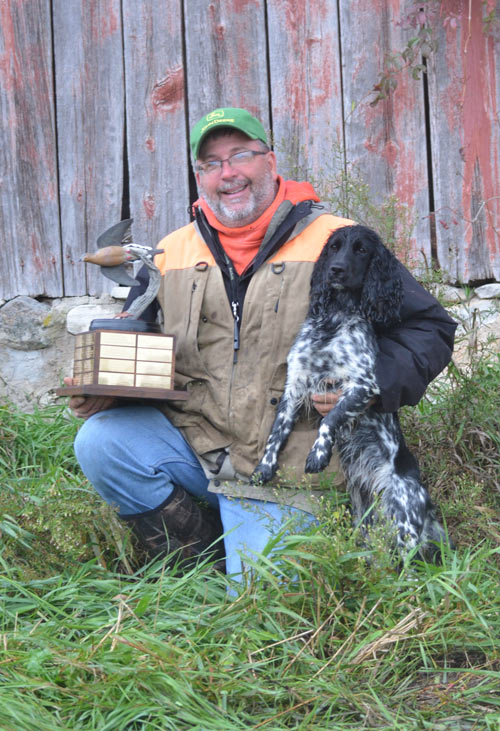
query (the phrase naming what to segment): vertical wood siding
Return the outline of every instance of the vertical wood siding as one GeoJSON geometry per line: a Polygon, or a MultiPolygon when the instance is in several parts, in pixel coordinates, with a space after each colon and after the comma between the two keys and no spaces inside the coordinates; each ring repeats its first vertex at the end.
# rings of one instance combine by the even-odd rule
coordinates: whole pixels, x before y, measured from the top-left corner
{"type": "Polygon", "coordinates": [[[189,193],[185,109],[185,85],[182,44],[182,15],[180,3],[154,0],[124,0],[124,53],[125,63],[127,143],[131,214],[134,219],[133,234],[137,243],[150,245],[172,230],[188,222],[189,193]]]}
{"type": "Polygon", "coordinates": [[[222,106],[243,107],[260,118],[265,128],[270,130],[265,10],[265,0],[184,0],[189,127],[193,126],[201,117],[212,109],[222,106]]]}
{"type": "MultiPolygon", "coordinates": [[[[484,26],[478,3],[469,4],[469,0],[442,0],[443,15],[457,13],[460,19],[456,29],[449,26],[440,28],[437,53],[430,60],[429,82],[431,90],[431,129],[433,172],[436,207],[436,231],[439,262],[452,278],[467,282],[495,277],[500,280],[500,172],[499,168],[500,158],[500,35],[498,26],[489,30],[484,26]]],[[[500,2],[496,2],[496,17],[500,19],[500,2]]],[[[487,3],[489,9],[495,9],[495,3],[487,3]]]]}
{"type": "Polygon", "coordinates": [[[56,134],[53,91],[51,21],[49,0],[32,0],[29,13],[25,4],[10,0],[0,2],[0,119],[3,138],[0,142],[0,297],[11,297],[21,293],[45,293],[51,297],[61,294],[62,278],[61,243],[59,215],[56,134]]]}
{"type": "Polygon", "coordinates": [[[4,0],[0,4],[0,111],[2,127],[0,150],[0,298],[8,299],[20,294],[49,297],[101,292],[109,287],[98,271],[79,262],[82,252],[95,249],[98,234],[128,214],[134,218],[134,237],[139,243],[154,244],[163,234],[188,222],[188,205],[196,194],[189,165],[188,131],[201,115],[218,106],[243,106],[259,117],[274,139],[280,171],[325,182],[351,166],[362,174],[376,202],[394,194],[407,208],[416,225],[402,257],[420,266],[430,264],[433,255],[451,281],[500,280],[499,212],[500,208],[500,101],[500,1],[443,0],[434,4],[437,48],[428,59],[428,105],[430,125],[426,124],[424,84],[402,71],[393,95],[373,107],[371,91],[383,68],[385,54],[402,50],[415,31],[405,21],[414,4],[407,0],[151,0],[4,0]],[[485,27],[483,18],[495,9],[495,21],[485,27]]]}
{"type": "Polygon", "coordinates": [[[54,51],[61,228],[63,255],[64,295],[81,295],[86,276],[88,293],[93,294],[110,288],[110,284],[104,281],[97,267],[87,267],[78,260],[86,250],[95,248],[96,237],[111,223],[120,220],[123,181],[124,109],[124,86],[121,13],[119,0],[53,0],[54,51]]]}
{"type": "Polygon", "coordinates": [[[403,29],[401,21],[409,4],[399,0],[388,3],[384,0],[373,0],[372,4],[361,0],[352,0],[348,4],[342,3],[341,26],[344,69],[345,123],[346,159],[360,171],[369,185],[375,200],[379,202],[393,193],[408,209],[413,217],[414,227],[410,252],[398,252],[401,256],[406,253],[414,265],[431,264],[431,256],[426,138],[423,85],[413,80],[407,72],[399,75],[397,87],[389,97],[375,106],[369,104],[371,97],[365,94],[376,84],[386,56],[393,49],[404,49],[411,32],[403,29]]]}
{"type": "Polygon", "coordinates": [[[337,8],[337,0],[306,0],[298,4],[295,0],[270,0],[268,4],[269,36],[272,41],[269,46],[270,96],[272,103],[273,134],[280,168],[292,175],[305,171],[313,180],[336,174],[343,161],[334,151],[343,147],[342,110],[342,93],[337,8]]]}

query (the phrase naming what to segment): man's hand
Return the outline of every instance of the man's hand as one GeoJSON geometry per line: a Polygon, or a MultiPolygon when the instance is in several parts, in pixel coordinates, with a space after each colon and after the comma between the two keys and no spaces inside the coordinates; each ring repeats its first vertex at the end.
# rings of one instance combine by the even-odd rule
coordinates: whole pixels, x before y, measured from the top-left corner
{"type": "MultiPolygon", "coordinates": [[[[73,396],[69,398],[68,406],[78,418],[86,419],[98,412],[111,408],[115,405],[116,399],[109,396],[73,396]]],[[[74,379],[67,377],[62,380],[68,386],[75,386],[74,379]]]]}
{"type": "MultiPolygon", "coordinates": [[[[337,403],[342,394],[342,389],[334,391],[327,391],[320,394],[316,394],[311,397],[314,406],[321,416],[324,417],[337,403]]],[[[367,404],[366,408],[373,406],[378,399],[374,396],[367,404]]]]}
{"type": "Polygon", "coordinates": [[[324,417],[336,404],[342,394],[341,389],[336,391],[326,391],[320,394],[316,394],[312,396],[312,403],[321,416],[324,417]]]}

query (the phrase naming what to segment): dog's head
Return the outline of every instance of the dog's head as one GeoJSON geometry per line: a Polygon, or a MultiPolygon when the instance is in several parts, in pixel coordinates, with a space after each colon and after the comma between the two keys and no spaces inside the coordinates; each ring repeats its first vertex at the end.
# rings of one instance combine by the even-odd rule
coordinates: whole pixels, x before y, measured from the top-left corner
{"type": "Polygon", "coordinates": [[[355,296],[363,313],[374,325],[387,326],[398,320],[402,298],[402,286],[397,259],[384,245],[376,232],[366,226],[354,225],[336,229],[328,239],[315,266],[311,280],[311,298],[318,297],[327,290],[348,292],[355,296]]]}

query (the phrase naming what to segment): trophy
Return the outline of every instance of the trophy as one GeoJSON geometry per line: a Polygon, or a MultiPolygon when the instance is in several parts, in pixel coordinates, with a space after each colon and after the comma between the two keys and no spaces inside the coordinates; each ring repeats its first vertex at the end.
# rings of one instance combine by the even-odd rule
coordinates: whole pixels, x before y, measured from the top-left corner
{"type": "Polygon", "coordinates": [[[131,242],[130,229],[133,219],[128,219],[119,222],[100,235],[97,240],[98,250],[93,254],[83,254],[82,261],[99,265],[103,275],[122,285],[135,286],[140,284],[126,272],[126,264],[139,260],[148,268],[149,281],[146,291],[135,299],[128,310],[128,317],[92,320],[89,331],[75,335],[73,385],[60,387],[56,391],[57,396],[88,395],[104,395],[130,398],[183,400],[188,397],[187,392],[174,389],[175,356],[175,336],[158,332],[159,328],[138,318],[156,297],[160,287],[161,273],[154,263],[154,256],[163,251],[131,242]]]}

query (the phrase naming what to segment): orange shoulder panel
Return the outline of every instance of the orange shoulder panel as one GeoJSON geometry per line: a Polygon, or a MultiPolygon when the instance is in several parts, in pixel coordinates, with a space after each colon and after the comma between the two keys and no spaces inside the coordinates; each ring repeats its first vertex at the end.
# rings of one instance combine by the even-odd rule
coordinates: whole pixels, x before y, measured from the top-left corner
{"type": "MultiPolygon", "coordinates": [[[[164,249],[163,253],[155,257],[155,262],[163,275],[170,270],[190,268],[201,262],[205,262],[210,266],[215,266],[215,260],[208,247],[198,234],[193,222],[165,236],[158,244],[157,248],[164,249]]],[[[299,261],[315,262],[318,258],[327,239],[334,230],[343,226],[355,224],[352,220],[338,217],[328,214],[320,215],[297,236],[286,243],[269,261],[273,262],[290,261],[299,261]]]]}
{"type": "Polygon", "coordinates": [[[344,226],[354,225],[354,221],[329,214],[325,214],[320,216],[310,224],[297,236],[290,240],[272,257],[271,262],[294,261],[298,262],[302,261],[311,262],[315,262],[318,258],[329,236],[337,229],[344,226]]]}
{"type": "Polygon", "coordinates": [[[155,263],[158,267],[163,275],[169,270],[190,268],[201,262],[205,262],[210,266],[215,266],[215,259],[207,246],[197,232],[193,222],[165,236],[156,247],[165,251],[155,257],[155,263]]]}

